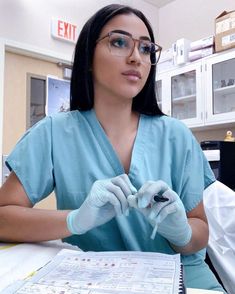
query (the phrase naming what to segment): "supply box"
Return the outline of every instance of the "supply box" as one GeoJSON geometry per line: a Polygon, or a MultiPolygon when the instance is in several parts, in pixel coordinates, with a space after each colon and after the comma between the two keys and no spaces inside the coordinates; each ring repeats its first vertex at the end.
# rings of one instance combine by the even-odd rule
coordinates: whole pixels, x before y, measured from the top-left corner
{"type": "Polygon", "coordinates": [[[191,42],[190,45],[189,60],[191,62],[202,58],[212,54],[214,53],[214,37],[213,35],[191,42]]]}
{"type": "Polygon", "coordinates": [[[210,47],[213,47],[214,45],[214,36],[212,35],[207,37],[191,42],[190,45],[190,51],[194,51],[199,50],[210,47]]]}
{"type": "Polygon", "coordinates": [[[189,61],[191,62],[202,58],[213,54],[214,53],[214,49],[211,45],[211,47],[203,48],[198,50],[192,51],[189,52],[189,61]]]}
{"type": "Polygon", "coordinates": [[[235,11],[229,11],[231,12],[223,11],[215,20],[215,51],[218,52],[229,49],[235,47],[235,11]]]}
{"type": "Polygon", "coordinates": [[[184,64],[188,62],[188,54],[190,50],[190,45],[191,41],[184,38],[180,38],[182,39],[178,39],[172,46],[173,54],[173,61],[174,65],[179,65],[184,64]]]}

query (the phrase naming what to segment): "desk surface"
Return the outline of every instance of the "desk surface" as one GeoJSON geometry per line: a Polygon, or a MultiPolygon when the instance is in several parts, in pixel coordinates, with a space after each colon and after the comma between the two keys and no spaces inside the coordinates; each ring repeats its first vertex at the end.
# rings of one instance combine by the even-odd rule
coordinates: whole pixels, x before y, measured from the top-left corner
{"type": "Polygon", "coordinates": [[[6,244],[0,243],[0,292],[5,288],[14,282],[20,279],[23,279],[28,276],[42,267],[47,263],[63,248],[79,250],[77,249],[79,248],[57,240],[55,241],[44,242],[38,243],[33,243],[11,244],[6,244]]]}
{"type": "MultiPolygon", "coordinates": [[[[23,279],[28,276],[33,272],[44,266],[47,263],[63,248],[79,250],[77,247],[58,241],[53,241],[37,243],[28,243],[13,245],[0,243],[0,265],[5,265],[0,267],[0,291],[1,291],[12,283],[20,279],[23,279]]],[[[197,289],[187,289],[187,294],[219,294],[223,292],[212,291],[197,289]]]]}

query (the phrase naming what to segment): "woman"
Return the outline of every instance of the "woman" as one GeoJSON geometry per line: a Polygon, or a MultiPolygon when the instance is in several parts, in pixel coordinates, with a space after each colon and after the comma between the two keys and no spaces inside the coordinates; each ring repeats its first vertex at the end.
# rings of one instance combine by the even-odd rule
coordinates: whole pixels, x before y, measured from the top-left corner
{"type": "Polygon", "coordinates": [[[199,146],[189,130],[180,122],[163,114],[157,106],[155,94],[155,68],[162,48],[155,44],[152,30],[147,20],[140,11],[126,6],[113,4],[102,8],[86,23],[81,33],[76,46],[71,84],[71,111],[43,119],[24,135],[6,161],[12,173],[0,191],[0,239],[4,241],[34,242],[62,238],[84,250],[135,250],[159,252],[172,254],[180,252],[185,266],[187,288],[191,287],[222,290],[220,286],[204,262],[205,249],[208,239],[208,227],[202,201],[203,190],[215,180],[199,146]],[[56,194],[58,211],[32,209],[33,205],[50,194],[54,190],[56,194]]]}

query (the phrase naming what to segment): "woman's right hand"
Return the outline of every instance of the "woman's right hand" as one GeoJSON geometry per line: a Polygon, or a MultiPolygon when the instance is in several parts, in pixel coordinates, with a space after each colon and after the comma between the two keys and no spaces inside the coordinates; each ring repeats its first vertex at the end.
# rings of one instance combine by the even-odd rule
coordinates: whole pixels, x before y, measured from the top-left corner
{"type": "Polygon", "coordinates": [[[190,242],[192,235],[192,230],[189,224],[184,205],[183,204],[180,198],[165,182],[160,180],[156,181],[147,181],[140,189],[135,195],[131,195],[127,198],[130,206],[135,208],[143,214],[154,229],[151,238],[154,239],[157,232],[165,238],[172,244],[178,246],[186,246],[190,242]],[[159,197],[158,200],[154,200],[156,196],[159,197]]]}
{"type": "Polygon", "coordinates": [[[117,215],[127,214],[129,205],[128,204],[127,197],[137,192],[135,188],[131,183],[127,175],[123,173],[122,175],[109,179],[95,181],[87,197],[83,203],[80,208],[77,209],[70,212],[67,217],[67,226],[69,230],[72,234],[82,234],[88,231],[93,228],[101,225],[109,221],[117,215]]]}

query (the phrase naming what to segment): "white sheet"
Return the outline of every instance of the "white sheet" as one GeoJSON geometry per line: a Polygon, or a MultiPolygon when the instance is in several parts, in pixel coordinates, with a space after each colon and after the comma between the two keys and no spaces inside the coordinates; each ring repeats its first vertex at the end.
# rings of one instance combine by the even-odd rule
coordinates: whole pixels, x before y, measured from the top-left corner
{"type": "Polygon", "coordinates": [[[226,289],[229,294],[234,294],[235,284],[235,192],[217,180],[216,182],[209,186],[204,192],[204,205],[208,220],[210,233],[209,237],[208,254],[210,259],[226,289]]]}
{"type": "Polygon", "coordinates": [[[38,243],[26,243],[9,246],[6,246],[6,244],[0,243],[0,291],[10,284],[20,279],[23,279],[46,264],[63,248],[73,249],[78,250],[78,247],[73,246],[66,243],[57,240],[55,241],[44,242],[38,243]]]}

